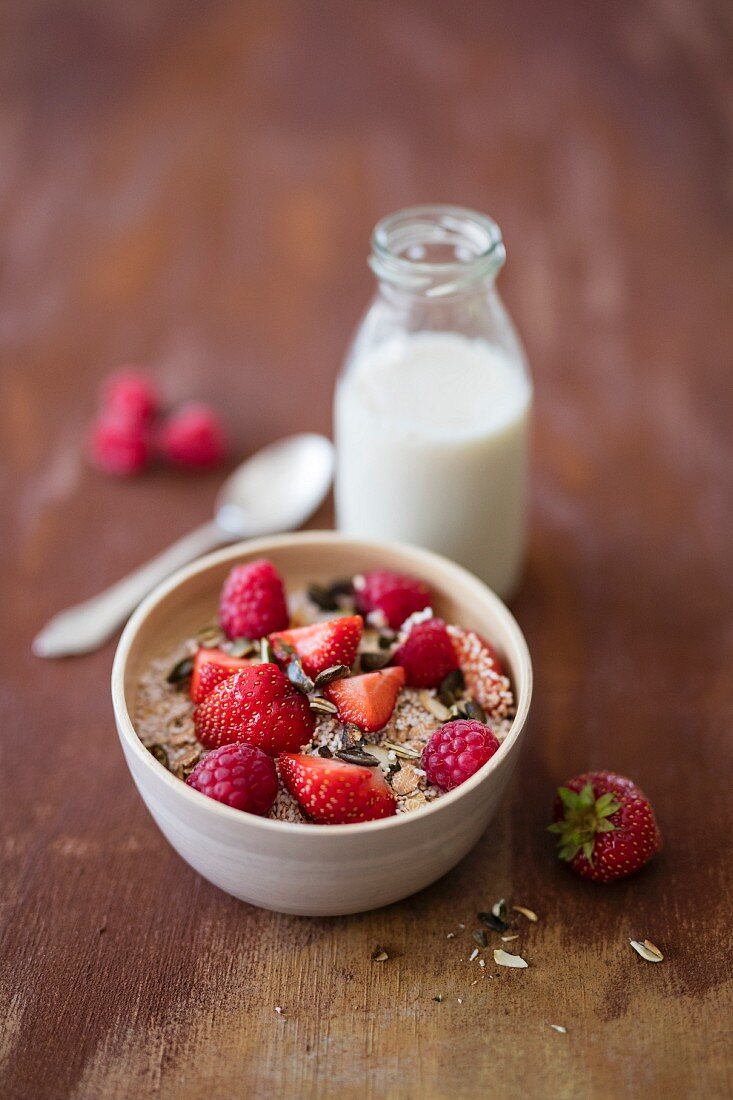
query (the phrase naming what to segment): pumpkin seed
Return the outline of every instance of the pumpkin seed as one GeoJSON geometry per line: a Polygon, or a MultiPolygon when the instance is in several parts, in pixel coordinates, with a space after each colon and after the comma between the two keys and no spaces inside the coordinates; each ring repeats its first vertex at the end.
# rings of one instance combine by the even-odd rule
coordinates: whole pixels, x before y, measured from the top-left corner
{"type": "Polygon", "coordinates": [[[293,658],[289,662],[286,669],[286,674],[291,683],[301,691],[307,695],[314,690],[315,686],[314,680],[304,672],[301,662],[297,658],[293,658]]]}
{"type": "Polygon", "coordinates": [[[465,682],[463,674],[460,669],[454,669],[443,679],[438,690],[438,698],[445,706],[450,707],[455,703],[458,697],[463,691],[465,687],[465,682]]]}
{"type": "Polygon", "coordinates": [[[177,662],[170,671],[166,678],[167,683],[174,685],[179,685],[188,679],[191,675],[193,671],[194,659],[190,656],[186,656],[177,662]]]}
{"type": "Polygon", "coordinates": [[[335,598],[328,587],[316,583],[312,583],[307,586],[307,595],[310,601],[323,611],[331,611],[339,609],[335,598]]]}
{"type": "Polygon", "coordinates": [[[326,714],[330,715],[339,713],[336,706],[328,700],[320,696],[316,696],[309,700],[310,709],[318,713],[326,714]]]}
{"type": "Polygon", "coordinates": [[[405,759],[412,760],[421,759],[421,753],[407,746],[387,741],[382,742],[386,748],[394,752],[396,756],[405,759]]]}
{"type": "Polygon", "coordinates": [[[362,749],[356,747],[339,750],[335,754],[336,757],[345,762],[359,766],[372,767],[378,767],[380,763],[378,759],[362,749]]]}
{"type": "Polygon", "coordinates": [[[500,933],[506,932],[510,925],[503,919],[495,914],[493,910],[490,912],[479,912],[477,915],[479,921],[493,931],[500,933]]]}
{"type": "Polygon", "coordinates": [[[362,652],[359,657],[361,670],[366,673],[383,669],[389,663],[391,656],[391,652],[362,652]]]}
{"type": "Polygon", "coordinates": [[[338,664],[329,667],[318,674],[315,680],[315,687],[320,688],[336,680],[349,675],[349,667],[342,664],[338,664]]]}
{"type": "Polygon", "coordinates": [[[467,718],[485,724],[487,719],[486,712],[480,703],[476,700],[472,698],[465,703],[463,708],[467,718]]]}
{"type": "Polygon", "coordinates": [[[352,608],[354,604],[354,584],[350,578],[336,580],[331,585],[323,585],[316,583],[310,584],[307,589],[308,598],[322,611],[334,611],[352,608]]]}

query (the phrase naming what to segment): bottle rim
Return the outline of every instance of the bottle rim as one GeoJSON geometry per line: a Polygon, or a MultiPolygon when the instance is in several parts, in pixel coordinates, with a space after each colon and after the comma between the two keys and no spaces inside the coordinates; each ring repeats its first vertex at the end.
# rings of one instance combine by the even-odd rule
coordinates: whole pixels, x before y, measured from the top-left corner
{"type": "Polygon", "coordinates": [[[500,228],[492,218],[468,208],[441,204],[427,204],[402,209],[383,218],[376,225],[371,238],[372,253],[368,262],[377,279],[399,289],[433,298],[459,293],[477,281],[493,278],[503,265],[506,255],[500,228]]]}

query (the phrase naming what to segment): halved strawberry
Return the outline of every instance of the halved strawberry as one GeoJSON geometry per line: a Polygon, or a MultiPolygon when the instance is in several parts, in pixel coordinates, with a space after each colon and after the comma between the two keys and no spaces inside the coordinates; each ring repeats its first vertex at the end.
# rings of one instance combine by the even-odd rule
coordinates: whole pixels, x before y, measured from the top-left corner
{"type": "Polygon", "coordinates": [[[354,662],[363,629],[363,620],[361,616],[346,616],[302,627],[270,634],[269,639],[277,655],[284,655],[282,648],[277,647],[279,642],[291,646],[296,652],[307,675],[314,677],[331,666],[341,664],[350,667],[354,662]]]}
{"type": "Polygon", "coordinates": [[[223,681],[251,663],[248,659],[235,657],[218,649],[199,648],[195,656],[190,685],[190,696],[193,702],[200,703],[223,681]]]}
{"type": "Polygon", "coordinates": [[[233,742],[249,743],[274,756],[283,751],[295,751],[307,743],[313,734],[316,719],[305,695],[293,686],[278,666],[272,663],[253,664],[239,671],[219,684],[194,712],[194,724],[197,738],[204,747],[211,749],[233,742]]]}
{"type": "Polygon", "coordinates": [[[371,673],[335,680],[325,688],[324,695],[338,707],[339,718],[345,723],[353,723],[365,732],[376,732],[385,726],[393,713],[397,698],[405,682],[405,671],[401,666],[395,666],[371,673]]]}
{"type": "Polygon", "coordinates": [[[325,824],[345,824],[380,819],[396,813],[396,800],[379,767],[372,768],[347,763],[336,758],[322,758],[317,756],[283,753],[278,758],[281,778],[306,815],[314,822],[325,824]]]}

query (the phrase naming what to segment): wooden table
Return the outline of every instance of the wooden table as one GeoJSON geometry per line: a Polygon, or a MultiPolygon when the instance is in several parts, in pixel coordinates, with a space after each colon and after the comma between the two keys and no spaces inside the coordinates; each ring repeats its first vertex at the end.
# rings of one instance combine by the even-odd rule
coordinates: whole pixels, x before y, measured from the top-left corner
{"type": "Polygon", "coordinates": [[[724,1097],[733,1093],[725,1014],[731,1008],[730,889],[731,593],[731,253],[729,123],[731,9],[718,2],[631,0],[610,5],[512,0],[492,4],[139,2],[12,4],[3,11],[0,185],[3,513],[2,822],[0,1092],[6,1100],[237,1097],[724,1097]],[[501,285],[529,349],[538,387],[533,522],[527,578],[513,607],[533,650],[537,679],[530,743],[501,815],[471,855],[436,886],[391,909],[339,920],[298,919],[247,908],[200,880],[165,844],[136,794],[115,740],[107,685],[114,646],[86,659],[44,663],[30,656],[30,638],[53,611],[99,590],[207,515],[218,478],[158,474],[118,485],[83,464],[80,441],[102,374],[126,359],[150,364],[171,398],[208,397],[227,410],[242,454],[294,428],[329,430],[333,375],[372,283],[364,262],[372,223],[393,208],[423,200],[451,200],[490,211],[503,227],[510,257],[501,285]],[[633,776],[653,797],[667,842],[663,856],[636,878],[607,889],[580,882],[556,862],[545,824],[556,783],[589,766],[608,766],[633,776]],[[522,973],[467,962],[476,913],[503,896],[540,913],[515,944],[532,964],[522,973]],[[627,941],[649,936],[666,954],[662,965],[644,963],[627,941]],[[389,947],[388,963],[370,961],[375,942],[389,947]]]}

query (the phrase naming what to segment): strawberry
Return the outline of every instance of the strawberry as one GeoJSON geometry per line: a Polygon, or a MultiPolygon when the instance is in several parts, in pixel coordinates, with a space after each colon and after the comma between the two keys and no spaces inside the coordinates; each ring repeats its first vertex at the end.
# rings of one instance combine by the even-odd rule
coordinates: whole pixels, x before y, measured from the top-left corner
{"type": "Polygon", "coordinates": [[[396,801],[379,767],[373,768],[347,763],[336,758],[327,759],[316,756],[285,753],[278,757],[281,779],[304,812],[312,821],[323,824],[343,824],[368,821],[393,815],[396,811],[396,801]]]}
{"type": "Polygon", "coordinates": [[[554,823],[548,829],[559,835],[559,857],[565,861],[580,875],[598,882],[608,882],[631,874],[643,867],[662,848],[662,838],[650,803],[641,790],[628,778],[609,772],[591,772],[574,777],[559,789],[553,808],[554,823]]]}
{"type": "Polygon", "coordinates": [[[199,648],[195,656],[189,690],[192,701],[196,703],[202,702],[218,685],[237,671],[249,666],[251,662],[247,659],[234,657],[218,649],[199,648]]]}
{"type": "Polygon", "coordinates": [[[392,656],[394,664],[401,665],[405,670],[407,683],[411,686],[421,688],[431,688],[438,687],[447,674],[458,667],[458,661],[444,621],[438,618],[434,618],[413,625],[407,637],[392,656]]]}
{"type": "Polygon", "coordinates": [[[252,639],[261,638],[271,632],[287,628],[289,619],[283,582],[274,565],[265,558],[232,567],[225,581],[220,595],[219,617],[222,628],[229,638],[246,637],[252,639]]]}
{"type": "Polygon", "coordinates": [[[405,673],[403,668],[396,666],[374,672],[333,681],[324,689],[324,695],[338,707],[339,718],[345,723],[352,723],[365,732],[375,732],[384,728],[393,713],[397,698],[405,682],[405,673]]]}
{"type": "Polygon", "coordinates": [[[430,589],[421,581],[414,577],[385,570],[374,570],[354,579],[354,585],[358,610],[365,614],[378,610],[383,613],[391,630],[398,630],[407,618],[429,606],[431,601],[430,589]]]}
{"type": "Polygon", "coordinates": [[[293,648],[300,659],[303,669],[308,676],[315,678],[319,673],[332,666],[341,664],[349,667],[354,663],[363,629],[363,621],[361,616],[347,616],[302,627],[270,634],[269,640],[278,655],[287,655],[281,643],[293,648]]]}
{"type": "Polygon", "coordinates": [[[253,744],[274,757],[280,752],[298,749],[310,740],[315,726],[315,717],[309,706],[307,698],[293,686],[276,664],[264,663],[248,666],[220,683],[203,702],[198,705],[194,713],[194,722],[197,739],[207,748],[214,748],[233,742],[253,744]]]}

